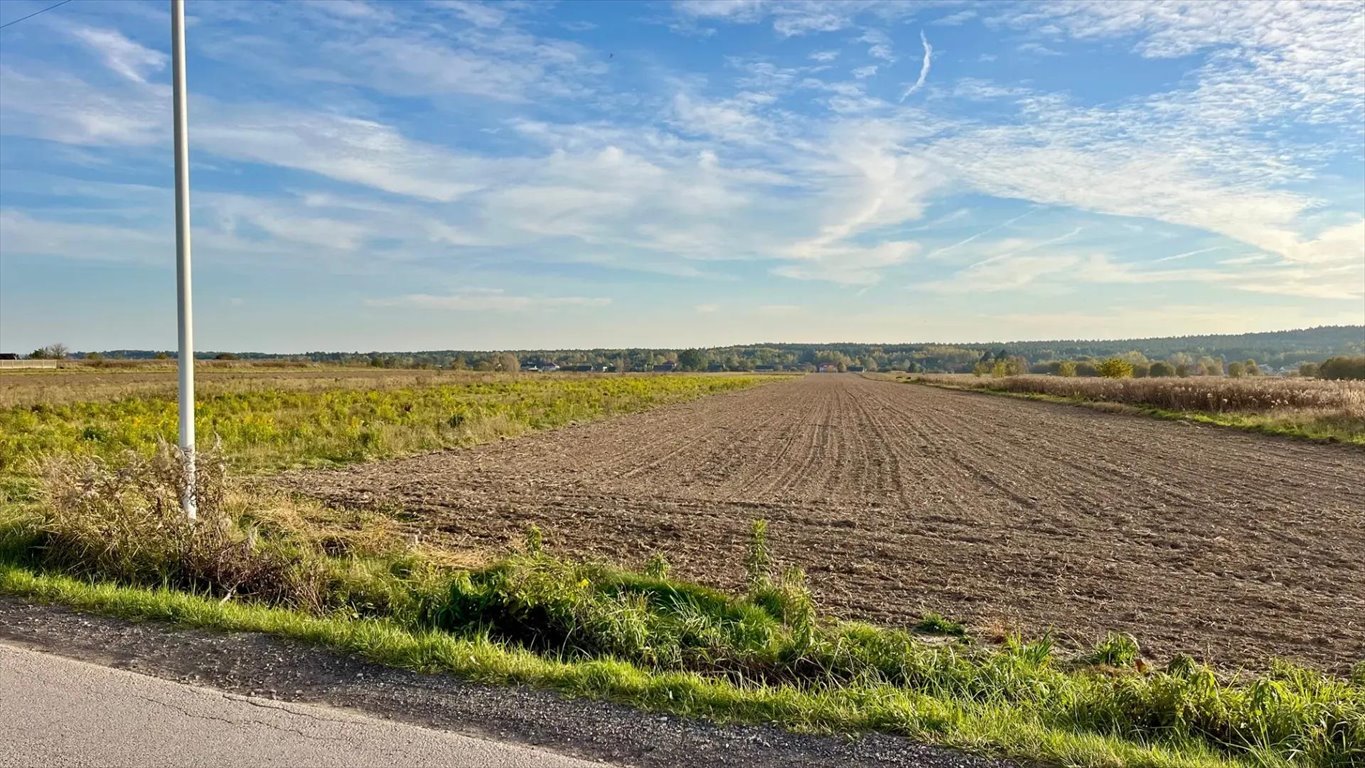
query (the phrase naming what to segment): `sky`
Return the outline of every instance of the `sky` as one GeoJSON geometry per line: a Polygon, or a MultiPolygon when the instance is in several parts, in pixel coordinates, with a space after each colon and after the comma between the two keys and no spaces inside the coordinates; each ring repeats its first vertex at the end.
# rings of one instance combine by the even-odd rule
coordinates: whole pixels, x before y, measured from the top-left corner
{"type": "MultiPolygon", "coordinates": [[[[1139,337],[1365,323],[1365,6],[1359,3],[1029,2],[539,2],[187,0],[195,332],[199,349],[254,351],[678,347],[760,342],[896,342],[1139,337]]],[[[56,341],[75,349],[170,349],[177,343],[168,3],[77,0],[0,31],[0,351],[25,352],[56,341]]],[[[52,3],[5,0],[0,25],[52,3]]]]}

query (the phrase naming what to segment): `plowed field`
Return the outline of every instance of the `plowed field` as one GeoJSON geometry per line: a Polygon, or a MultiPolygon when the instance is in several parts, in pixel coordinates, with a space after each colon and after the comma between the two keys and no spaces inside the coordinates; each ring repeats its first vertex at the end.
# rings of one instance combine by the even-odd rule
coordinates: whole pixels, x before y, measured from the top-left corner
{"type": "Polygon", "coordinates": [[[1110,630],[1133,632],[1155,657],[1182,650],[1224,666],[1262,666],[1275,655],[1338,671],[1365,657],[1365,451],[1120,414],[839,375],[812,376],[477,448],[287,477],[285,483],[335,503],[402,505],[415,532],[465,546],[504,549],[519,541],[530,522],[541,526],[553,551],[638,564],[656,550],[667,554],[677,576],[725,586],[739,585],[750,520],[765,517],[778,560],[806,568],[821,607],[841,616],[900,626],[933,609],[986,632],[1055,630],[1069,644],[1088,643],[1110,630]]]}

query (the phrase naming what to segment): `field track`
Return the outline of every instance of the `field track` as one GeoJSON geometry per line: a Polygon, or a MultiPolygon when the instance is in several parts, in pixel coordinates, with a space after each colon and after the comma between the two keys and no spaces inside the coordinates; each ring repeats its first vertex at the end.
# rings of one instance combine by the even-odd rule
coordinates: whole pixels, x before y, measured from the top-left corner
{"type": "Polygon", "coordinates": [[[842,616],[904,626],[929,609],[962,619],[986,633],[1017,629],[1033,634],[1052,627],[1067,644],[1089,643],[1109,629],[1134,633],[1157,658],[1182,650],[1225,666],[1262,666],[1274,655],[1341,672],[1365,653],[1365,451],[1065,406],[838,375],[811,376],[482,447],[330,471],[292,474],[286,484],[345,505],[403,505],[416,532],[458,545],[502,550],[521,540],[528,523],[541,525],[552,551],[639,564],[655,551],[666,553],[678,576],[724,586],[739,585],[750,520],[766,518],[777,559],[807,569],[820,606],[842,616]]]}

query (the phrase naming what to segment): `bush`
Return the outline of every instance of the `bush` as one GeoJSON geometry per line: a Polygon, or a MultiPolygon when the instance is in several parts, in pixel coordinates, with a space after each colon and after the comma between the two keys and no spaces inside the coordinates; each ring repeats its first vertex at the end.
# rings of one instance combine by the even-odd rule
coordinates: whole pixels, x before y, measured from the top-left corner
{"type": "Polygon", "coordinates": [[[45,466],[44,485],[47,502],[35,550],[42,565],[76,575],[98,576],[134,586],[168,586],[223,597],[249,597],[270,603],[312,611],[321,609],[321,572],[297,549],[259,540],[254,530],[241,530],[225,511],[225,464],[217,450],[200,453],[196,466],[197,521],[188,519],[181,508],[180,494],[185,468],[179,450],[163,442],[149,458],[130,452],[117,468],[97,457],[51,459],[45,466]]]}
{"type": "Polygon", "coordinates": [[[1226,368],[1228,377],[1235,378],[1240,378],[1246,375],[1246,369],[1243,363],[1239,362],[1230,362],[1226,368]]]}
{"type": "Polygon", "coordinates": [[[1114,379],[1129,378],[1133,376],[1134,368],[1132,363],[1122,358],[1113,357],[1100,362],[1096,369],[1099,376],[1114,379]]]}
{"type": "Polygon", "coordinates": [[[1077,366],[1074,362],[1068,361],[1062,361],[1058,366],[1056,372],[1058,376],[1067,377],[1075,377],[1077,374],[1077,366]]]}
{"type": "Polygon", "coordinates": [[[1365,380],[1365,356],[1340,356],[1327,359],[1318,367],[1318,378],[1342,380],[1340,379],[1365,380]]]}
{"type": "Polygon", "coordinates": [[[1158,361],[1151,364],[1149,371],[1149,376],[1155,378],[1171,377],[1176,374],[1174,368],[1168,363],[1158,361]]]}

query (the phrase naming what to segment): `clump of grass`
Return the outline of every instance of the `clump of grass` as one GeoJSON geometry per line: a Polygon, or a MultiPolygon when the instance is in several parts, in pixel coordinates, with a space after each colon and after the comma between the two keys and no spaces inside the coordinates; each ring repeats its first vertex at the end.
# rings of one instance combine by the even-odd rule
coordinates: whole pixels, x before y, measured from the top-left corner
{"type": "Polygon", "coordinates": [[[654,552],[646,563],[644,569],[644,574],[649,577],[660,580],[667,579],[671,569],[671,565],[662,553],[654,552]]]}
{"type": "Polygon", "coordinates": [[[1124,633],[1110,633],[1094,647],[1093,651],[1088,658],[1089,663],[1113,667],[1133,667],[1137,662],[1140,655],[1140,649],[1137,639],[1130,634],[1124,633]]]}
{"type": "Polygon", "coordinates": [[[920,621],[916,623],[915,628],[919,632],[960,637],[965,637],[967,633],[965,626],[958,622],[946,618],[935,612],[929,612],[922,617],[920,621]]]}

